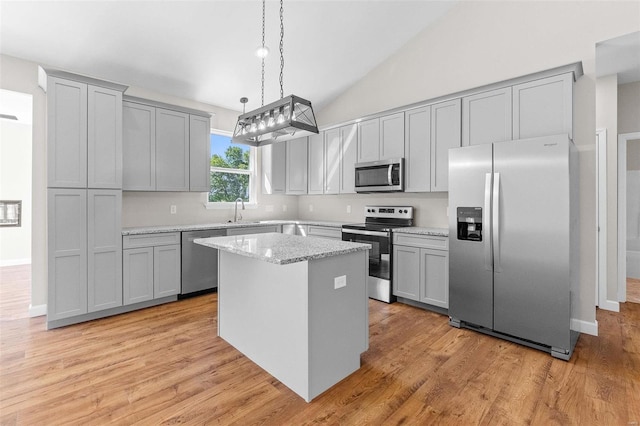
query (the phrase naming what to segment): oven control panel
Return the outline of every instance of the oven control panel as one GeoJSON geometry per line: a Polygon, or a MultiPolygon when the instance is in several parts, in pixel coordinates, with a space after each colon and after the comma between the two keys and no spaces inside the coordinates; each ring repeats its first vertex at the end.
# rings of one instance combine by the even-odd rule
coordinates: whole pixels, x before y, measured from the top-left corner
{"type": "Polygon", "coordinates": [[[413,207],[409,206],[365,206],[364,211],[365,218],[382,218],[405,219],[413,219],[413,207]]]}

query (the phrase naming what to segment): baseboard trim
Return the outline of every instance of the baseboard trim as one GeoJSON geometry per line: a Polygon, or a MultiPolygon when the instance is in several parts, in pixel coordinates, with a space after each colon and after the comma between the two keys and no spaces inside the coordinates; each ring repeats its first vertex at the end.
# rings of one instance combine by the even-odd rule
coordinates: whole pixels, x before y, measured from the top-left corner
{"type": "Polygon", "coordinates": [[[598,307],[601,309],[615,312],[619,312],[620,311],[620,307],[619,302],[610,300],[605,300],[604,303],[600,304],[598,307]]]}
{"type": "Polygon", "coordinates": [[[576,331],[594,336],[598,336],[598,324],[597,320],[590,322],[573,318],[572,318],[570,322],[570,329],[576,331]]]}
{"type": "Polygon", "coordinates": [[[34,317],[43,316],[47,314],[47,305],[45,304],[39,305],[35,305],[35,306],[30,304],[29,307],[29,317],[34,317]]]}
{"type": "Polygon", "coordinates": [[[11,266],[15,266],[29,264],[31,263],[31,258],[25,258],[21,259],[0,260],[0,267],[11,266]]]}

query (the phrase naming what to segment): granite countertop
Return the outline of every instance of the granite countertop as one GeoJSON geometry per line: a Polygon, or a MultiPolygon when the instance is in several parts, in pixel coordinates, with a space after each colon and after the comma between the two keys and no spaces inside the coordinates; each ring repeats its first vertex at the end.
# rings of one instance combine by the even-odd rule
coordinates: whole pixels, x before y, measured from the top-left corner
{"type": "Polygon", "coordinates": [[[395,233],[400,233],[422,235],[435,236],[448,237],[450,231],[446,228],[435,228],[413,227],[407,227],[403,228],[394,228],[393,231],[395,233]]]}
{"type": "Polygon", "coordinates": [[[202,224],[182,225],[166,225],[156,226],[134,227],[122,228],[122,236],[146,234],[172,232],[193,231],[215,229],[237,228],[276,225],[289,224],[314,225],[341,228],[344,222],[317,221],[313,220],[303,221],[305,220],[264,220],[266,221],[244,222],[226,222],[202,224]]]}
{"type": "Polygon", "coordinates": [[[301,236],[275,233],[266,233],[264,234],[254,234],[196,239],[193,241],[197,244],[276,264],[282,265],[328,257],[371,249],[371,245],[330,239],[316,238],[309,238],[301,236]]]}

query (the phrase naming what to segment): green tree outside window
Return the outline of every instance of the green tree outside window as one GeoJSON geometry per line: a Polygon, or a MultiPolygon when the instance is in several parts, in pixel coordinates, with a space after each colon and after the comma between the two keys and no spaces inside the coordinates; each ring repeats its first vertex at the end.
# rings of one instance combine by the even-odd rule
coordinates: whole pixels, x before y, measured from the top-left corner
{"type": "MultiPolygon", "coordinates": [[[[234,202],[237,198],[241,198],[246,202],[250,201],[250,151],[246,146],[245,148],[235,145],[229,145],[225,150],[223,156],[215,152],[211,158],[211,175],[210,173],[211,185],[208,200],[210,202],[234,202]]],[[[212,134],[212,152],[220,151],[220,145],[215,150],[213,145],[217,143],[230,143],[229,139],[216,135],[212,134]]]]}

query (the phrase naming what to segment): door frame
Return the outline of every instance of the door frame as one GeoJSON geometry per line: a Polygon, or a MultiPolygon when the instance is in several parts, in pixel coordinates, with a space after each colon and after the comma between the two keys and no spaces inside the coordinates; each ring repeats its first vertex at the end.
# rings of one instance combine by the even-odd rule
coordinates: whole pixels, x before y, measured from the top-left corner
{"type": "Polygon", "coordinates": [[[618,263],[618,269],[617,273],[618,277],[618,298],[619,302],[626,302],[626,220],[627,216],[626,211],[627,204],[626,199],[627,144],[627,141],[640,139],[640,132],[618,134],[618,159],[617,163],[618,173],[618,201],[617,205],[618,213],[618,247],[617,251],[618,263]]]}
{"type": "Polygon", "coordinates": [[[606,187],[607,181],[606,177],[607,169],[606,165],[607,157],[607,130],[603,128],[596,130],[596,174],[597,178],[596,199],[596,219],[597,251],[596,274],[595,299],[595,305],[603,309],[607,309],[606,299],[607,293],[607,198],[606,187]]]}

